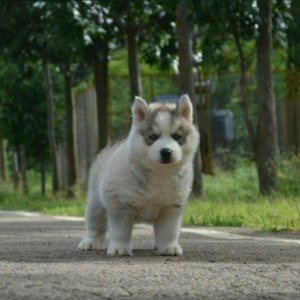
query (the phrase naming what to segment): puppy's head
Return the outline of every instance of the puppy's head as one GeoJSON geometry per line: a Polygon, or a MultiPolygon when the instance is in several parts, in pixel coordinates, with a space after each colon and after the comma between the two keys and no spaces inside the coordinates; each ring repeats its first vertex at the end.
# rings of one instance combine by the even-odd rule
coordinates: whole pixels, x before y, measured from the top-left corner
{"type": "Polygon", "coordinates": [[[130,134],[131,144],[131,153],[138,159],[143,160],[143,164],[145,164],[152,168],[156,166],[169,166],[183,163],[193,156],[197,148],[199,141],[199,134],[192,123],[193,119],[193,107],[188,96],[184,94],[179,100],[177,104],[155,103],[147,104],[142,98],[136,97],[135,101],[132,107],[132,112],[133,122],[130,134]]]}

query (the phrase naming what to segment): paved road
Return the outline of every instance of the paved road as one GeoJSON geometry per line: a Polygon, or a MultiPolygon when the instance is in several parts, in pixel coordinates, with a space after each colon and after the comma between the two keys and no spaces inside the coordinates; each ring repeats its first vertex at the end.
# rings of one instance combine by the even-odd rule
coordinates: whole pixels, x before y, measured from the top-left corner
{"type": "Polygon", "coordinates": [[[192,227],[184,226],[180,241],[185,254],[181,257],[157,257],[155,250],[150,250],[152,243],[152,233],[148,226],[138,225],[134,231],[134,249],[132,257],[107,257],[105,250],[107,243],[103,246],[103,251],[91,252],[80,252],[75,249],[84,232],[84,223],[80,220],[75,221],[61,220],[46,216],[25,216],[13,213],[0,212],[0,299],[106,299],[300,299],[300,233],[265,234],[245,229],[192,227]]]}

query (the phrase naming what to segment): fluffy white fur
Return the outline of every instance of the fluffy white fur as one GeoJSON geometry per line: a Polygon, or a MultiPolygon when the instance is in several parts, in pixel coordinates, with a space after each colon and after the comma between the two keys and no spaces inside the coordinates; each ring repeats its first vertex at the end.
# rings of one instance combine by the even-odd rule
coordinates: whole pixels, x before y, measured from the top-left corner
{"type": "Polygon", "coordinates": [[[82,250],[99,250],[104,240],[107,226],[109,233],[109,247],[107,251],[107,255],[132,255],[131,239],[133,223],[148,222],[153,224],[155,239],[154,247],[162,255],[180,255],[184,252],[178,242],[183,214],[187,199],[190,193],[193,177],[193,158],[199,142],[199,133],[192,124],[193,108],[187,95],[183,95],[177,104],[162,104],[154,103],[149,105],[142,99],[137,97],[132,108],[133,123],[129,136],[126,140],[115,145],[109,146],[99,154],[91,168],[89,181],[88,200],[86,211],[86,233],[78,248],[82,250]],[[167,148],[173,152],[169,163],[162,163],[160,151],[167,148]],[[185,138],[184,143],[180,144],[173,137],[178,132],[182,135],[182,128],[185,128],[185,138]],[[147,143],[147,130],[159,137],[156,141],[147,143]],[[142,134],[142,129],[146,134],[142,134]]]}

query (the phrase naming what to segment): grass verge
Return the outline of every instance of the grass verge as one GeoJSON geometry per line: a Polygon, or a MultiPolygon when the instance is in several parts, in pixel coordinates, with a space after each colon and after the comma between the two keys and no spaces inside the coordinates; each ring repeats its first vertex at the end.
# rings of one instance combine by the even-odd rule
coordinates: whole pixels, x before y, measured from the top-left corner
{"type": "Polygon", "coordinates": [[[295,230],[300,230],[300,160],[294,157],[289,160],[282,160],[280,163],[280,170],[278,173],[278,188],[268,196],[263,196],[259,194],[257,173],[256,167],[254,163],[248,163],[244,161],[238,165],[235,171],[231,172],[227,172],[219,171],[215,177],[204,176],[204,183],[205,197],[201,199],[190,200],[187,206],[184,218],[184,222],[194,224],[208,226],[226,226],[255,228],[259,228],[264,231],[295,230]]]}
{"type": "Polygon", "coordinates": [[[67,199],[67,193],[63,191],[53,195],[51,191],[51,179],[48,173],[46,177],[46,191],[45,195],[41,195],[40,181],[39,174],[32,171],[28,171],[29,192],[25,193],[20,189],[16,191],[13,189],[11,185],[0,185],[0,210],[23,210],[39,212],[55,215],[67,215],[82,216],[84,215],[86,200],[86,192],[84,188],[77,188],[75,191],[75,197],[71,199],[67,199]]]}
{"type": "MultiPolygon", "coordinates": [[[[184,222],[194,224],[206,226],[225,226],[259,228],[264,231],[295,230],[300,230],[300,160],[296,158],[288,160],[284,160],[280,162],[280,170],[278,173],[278,189],[268,196],[260,196],[258,190],[257,173],[255,164],[244,162],[239,163],[235,171],[227,172],[219,170],[216,176],[203,176],[205,197],[200,199],[190,199],[188,203],[184,217],[184,222]]],[[[66,199],[66,193],[62,192],[54,196],[51,193],[50,175],[47,179],[47,191],[45,196],[41,196],[39,188],[39,179],[37,174],[30,172],[28,174],[30,185],[30,190],[26,195],[20,191],[14,191],[10,185],[0,185],[0,210],[20,210],[37,211],[49,214],[60,215],[68,215],[83,216],[86,202],[86,191],[82,188],[75,191],[75,198],[71,199],[66,199]]]]}

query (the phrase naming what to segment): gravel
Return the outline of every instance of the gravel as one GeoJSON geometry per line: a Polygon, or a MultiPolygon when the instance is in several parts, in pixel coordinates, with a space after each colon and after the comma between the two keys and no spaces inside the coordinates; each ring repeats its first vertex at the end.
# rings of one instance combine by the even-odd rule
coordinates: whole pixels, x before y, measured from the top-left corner
{"type": "MultiPolygon", "coordinates": [[[[106,257],[107,241],[103,246],[103,250],[94,252],[84,252],[75,250],[84,233],[84,223],[80,221],[70,221],[56,220],[49,216],[38,216],[24,217],[9,213],[0,213],[0,299],[144,299],[300,299],[300,244],[275,242],[269,239],[280,234],[265,233],[245,229],[227,230],[223,228],[213,228],[217,230],[250,236],[269,237],[265,240],[226,240],[189,233],[183,233],[179,239],[185,253],[180,257],[158,257],[155,250],[150,250],[152,245],[152,233],[148,228],[138,226],[134,231],[134,248],[132,257],[106,257]]],[[[282,232],[279,238],[300,239],[300,233],[286,233],[282,232]]]]}

